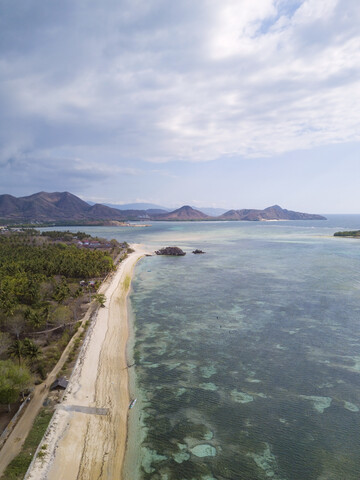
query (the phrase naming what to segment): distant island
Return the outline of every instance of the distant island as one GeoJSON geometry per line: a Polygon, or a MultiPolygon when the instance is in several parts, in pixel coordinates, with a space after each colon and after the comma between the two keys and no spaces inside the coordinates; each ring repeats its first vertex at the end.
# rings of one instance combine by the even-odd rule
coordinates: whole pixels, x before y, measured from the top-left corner
{"type": "Polygon", "coordinates": [[[322,215],[303,213],[284,209],[277,205],[266,208],[264,210],[252,209],[230,210],[218,216],[211,216],[189,206],[184,206],[171,212],[153,209],[143,210],[121,210],[100,204],[91,205],[78,197],[68,192],[56,192],[52,193],[40,192],[29,196],[21,197],[16,197],[6,194],[0,195],[0,221],[1,225],[24,224],[34,225],[39,224],[66,225],[110,225],[123,224],[130,221],[254,221],[291,220],[327,220],[322,215]]]}
{"type": "Polygon", "coordinates": [[[356,238],[360,238],[360,230],[356,230],[354,231],[343,231],[335,232],[334,235],[335,237],[339,237],[356,238]]]}
{"type": "Polygon", "coordinates": [[[211,220],[228,221],[254,221],[287,220],[326,220],[326,218],[320,215],[297,212],[284,209],[277,205],[274,205],[263,210],[253,209],[230,210],[222,215],[214,217],[205,214],[188,206],[184,206],[172,212],[157,215],[152,218],[158,220],[175,221],[211,220]]]}

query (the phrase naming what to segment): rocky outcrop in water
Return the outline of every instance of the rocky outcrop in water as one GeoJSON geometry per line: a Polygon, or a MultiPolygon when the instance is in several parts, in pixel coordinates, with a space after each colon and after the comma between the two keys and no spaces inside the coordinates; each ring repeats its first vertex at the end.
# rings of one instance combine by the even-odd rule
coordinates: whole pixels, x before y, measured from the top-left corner
{"type": "Polygon", "coordinates": [[[196,249],[191,253],[196,254],[204,254],[207,253],[199,249],[196,249]]]}
{"type": "Polygon", "coordinates": [[[159,250],[155,251],[156,255],[160,255],[179,256],[183,256],[187,254],[178,247],[166,247],[159,250]]]}

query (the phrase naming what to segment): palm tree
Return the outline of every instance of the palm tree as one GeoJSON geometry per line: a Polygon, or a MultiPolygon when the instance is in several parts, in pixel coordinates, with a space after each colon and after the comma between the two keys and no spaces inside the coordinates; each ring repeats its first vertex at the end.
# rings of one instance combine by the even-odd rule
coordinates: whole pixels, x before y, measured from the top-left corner
{"type": "Polygon", "coordinates": [[[104,294],[98,293],[94,295],[94,297],[98,303],[101,307],[105,307],[106,297],[104,294]]]}
{"type": "Polygon", "coordinates": [[[23,341],[24,349],[24,355],[31,360],[34,360],[38,358],[42,353],[41,349],[40,348],[35,342],[28,338],[24,338],[26,339],[23,341]]]}
{"type": "Polygon", "coordinates": [[[29,321],[34,328],[38,328],[42,325],[43,321],[43,319],[41,315],[38,311],[30,310],[32,309],[28,308],[25,314],[26,319],[29,321]]]}
{"type": "Polygon", "coordinates": [[[16,339],[9,347],[8,352],[11,357],[14,357],[18,359],[19,365],[20,366],[22,362],[22,360],[26,353],[24,342],[18,339],[16,339]]]}

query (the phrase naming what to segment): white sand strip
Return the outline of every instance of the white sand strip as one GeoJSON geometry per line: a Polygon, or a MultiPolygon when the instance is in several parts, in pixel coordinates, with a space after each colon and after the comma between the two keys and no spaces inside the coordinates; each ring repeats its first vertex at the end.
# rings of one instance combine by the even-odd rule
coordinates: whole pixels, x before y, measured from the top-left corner
{"type": "Polygon", "coordinates": [[[104,284],[100,292],[107,296],[105,308],[100,308],[94,324],[85,341],[72,375],[62,403],[63,408],[57,408],[40,448],[41,452],[47,452],[41,458],[37,457],[31,465],[25,478],[35,480],[120,479],[125,452],[127,432],[127,420],[129,400],[128,385],[128,373],[126,359],[126,345],[128,337],[128,319],[126,299],[133,270],[136,263],[145,253],[139,245],[131,246],[136,250],[121,263],[108,286],[104,284]],[[108,413],[104,415],[91,414],[97,410],[108,413]]]}

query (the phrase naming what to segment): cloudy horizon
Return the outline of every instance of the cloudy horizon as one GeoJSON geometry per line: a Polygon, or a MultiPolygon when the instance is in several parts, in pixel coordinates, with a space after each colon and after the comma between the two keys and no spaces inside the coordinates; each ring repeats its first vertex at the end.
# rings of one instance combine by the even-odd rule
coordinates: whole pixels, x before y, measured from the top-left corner
{"type": "Polygon", "coordinates": [[[357,192],[360,175],[360,110],[358,106],[360,95],[360,4],[354,0],[225,0],[220,3],[213,0],[170,2],[162,0],[105,0],[99,4],[84,0],[65,0],[59,4],[42,0],[4,0],[0,8],[0,126],[0,193],[24,196],[40,191],[68,191],[86,200],[105,203],[152,203],[173,207],[185,204],[227,208],[263,208],[275,203],[292,210],[326,213],[360,213],[357,192]]]}

